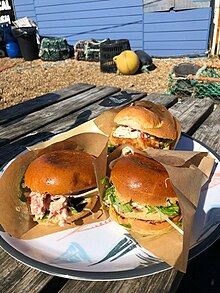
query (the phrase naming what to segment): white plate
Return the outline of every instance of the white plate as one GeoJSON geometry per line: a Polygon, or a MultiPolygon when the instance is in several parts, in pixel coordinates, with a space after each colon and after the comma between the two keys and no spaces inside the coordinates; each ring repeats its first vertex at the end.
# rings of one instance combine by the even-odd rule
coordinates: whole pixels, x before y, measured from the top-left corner
{"type": "MultiPolygon", "coordinates": [[[[1,247],[19,261],[29,266],[50,274],[72,279],[89,280],[117,280],[128,279],[150,275],[169,269],[169,265],[154,256],[148,251],[144,249],[132,238],[126,230],[108,219],[108,220],[101,222],[67,230],[31,240],[20,240],[10,236],[2,230],[0,240],[1,247]]],[[[220,205],[219,193],[220,187],[220,167],[218,155],[200,143],[185,135],[182,135],[177,147],[178,150],[208,151],[215,159],[215,170],[208,185],[202,188],[198,211],[196,215],[193,243],[197,243],[190,249],[190,258],[194,257],[206,249],[217,239],[220,234],[220,217],[218,216],[220,205]]],[[[11,162],[9,162],[0,172],[0,176],[11,162]]]]}

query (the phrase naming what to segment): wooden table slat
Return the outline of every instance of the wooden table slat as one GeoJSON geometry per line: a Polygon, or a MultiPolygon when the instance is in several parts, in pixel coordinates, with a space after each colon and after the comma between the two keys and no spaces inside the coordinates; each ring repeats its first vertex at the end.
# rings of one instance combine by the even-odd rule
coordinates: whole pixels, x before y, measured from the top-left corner
{"type": "Polygon", "coordinates": [[[72,96],[76,95],[95,87],[95,85],[80,83],[76,84],[74,84],[67,87],[63,89],[58,90],[35,98],[5,109],[1,110],[0,121],[0,125],[4,123],[6,123],[12,120],[28,114],[41,109],[48,106],[49,105],[56,103],[69,97],[72,96]]]}
{"type": "Polygon", "coordinates": [[[89,282],[85,281],[80,281],[70,280],[64,285],[62,289],[59,290],[59,293],[66,293],[73,292],[73,290],[77,288],[77,292],[81,292],[88,293],[92,292],[101,293],[110,293],[114,292],[127,293],[141,293],[146,292],[165,293],[169,292],[172,286],[172,282],[175,278],[177,274],[177,270],[171,269],[164,272],[149,276],[135,279],[119,281],[115,282],[109,281],[103,281],[102,283],[93,281],[89,282]],[[163,288],[161,288],[161,283],[163,284],[163,288]]]}
{"type": "Polygon", "coordinates": [[[47,132],[34,133],[34,132],[30,134],[32,135],[28,135],[24,137],[19,138],[15,140],[9,144],[6,144],[2,146],[0,146],[0,169],[4,164],[4,163],[9,161],[13,158],[18,154],[19,154],[25,150],[27,146],[33,145],[40,142],[48,139],[54,135],[53,133],[45,133],[47,132]]]}
{"type": "Polygon", "coordinates": [[[119,88],[111,87],[97,87],[90,90],[61,101],[33,113],[27,114],[26,116],[22,117],[0,126],[0,145],[6,144],[13,139],[17,138],[39,128],[40,127],[58,119],[70,113],[78,110],[86,106],[107,96],[115,93],[119,91],[119,88]]]}
{"type": "Polygon", "coordinates": [[[94,103],[90,105],[84,109],[79,110],[59,120],[59,124],[55,121],[38,130],[38,132],[40,131],[47,132],[45,133],[51,132],[55,134],[65,131],[69,130],[96,117],[101,113],[112,108],[116,108],[127,105],[144,97],[145,95],[144,93],[140,93],[128,91],[123,91],[123,93],[117,93],[94,103]]]}
{"type": "Polygon", "coordinates": [[[152,93],[143,98],[142,100],[146,101],[150,101],[155,103],[157,104],[161,104],[165,106],[166,108],[170,108],[171,107],[178,102],[178,97],[173,95],[164,94],[158,93],[152,93]]]}
{"type": "Polygon", "coordinates": [[[211,114],[199,128],[193,135],[193,137],[201,141],[211,148],[220,155],[220,108],[220,104],[216,105],[215,109],[211,114]]]}
{"type": "Polygon", "coordinates": [[[138,100],[142,98],[147,94],[143,93],[138,93],[134,91],[124,90],[123,92],[119,92],[111,95],[90,105],[86,106],[84,112],[82,109],[68,115],[63,118],[59,119],[59,123],[56,121],[50,123],[38,129],[37,131],[30,133],[25,137],[19,138],[9,144],[0,146],[0,167],[6,159],[8,161],[13,158],[12,154],[17,153],[24,151],[27,146],[33,145],[39,142],[50,138],[54,135],[58,133],[66,131],[75,127],[81,123],[85,122],[95,117],[103,111],[107,110],[114,107],[119,107],[130,103],[133,101],[138,100]]]}
{"type": "Polygon", "coordinates": [[[212,111],[214,107],[214,103],[212,99],[208,98],[205,98],[201,100],[197,99],[183,99],[183,101],[174,105],[174,106],[170,108],[171,113],[175,116],[177,117],[180,122],[182,127],[182,131],[190,135],[194,133],[195,131],[201,124],[209,115],[212,111]]]}
{"type": "Polygon", "coordinates": [[[2,267],[1,273],[0,292],[24,292],[24,287],[27,292],[38,292],[54,277],[42,272],[35,269],[31,269],[27,266],[19,262],[13,258],[8,256],[8,255],[5,251],[1,249],[0,251],[1,269],[2,267]]]}

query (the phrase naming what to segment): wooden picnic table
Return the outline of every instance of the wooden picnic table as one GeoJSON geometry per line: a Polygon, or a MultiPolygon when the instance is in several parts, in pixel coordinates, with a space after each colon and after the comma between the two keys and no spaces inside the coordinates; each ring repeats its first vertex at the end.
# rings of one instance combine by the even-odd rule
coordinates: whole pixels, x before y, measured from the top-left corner
{"type": "MultiPolygon", "coordinates": [[[[126,105],[139,100],[149,100],[166,106],[179,120],[182,126],[182,132],[195,138],[220,155],[220,105],[214,102],[211,98],[197,99],[186,97],[179,99],[175,96],[157,93],[147,95],[146,93],[129,90],[108,86],[97,86],[89,84],[79,83],[57,91],[43,95],[39,97],[5,109],[0,111],[0,166],[2,166],[18,154],[26,149],[26,147],[48,139],[59,133],[69,130],[95,117],[105,110],[126,105]]],[[[183,274],[171,268],[143,277],[126,280],[110,281],[106,280],[100,281],[71,280],[62,276],[54,276],[30,267],[25,264],[18,261],[12,257],[2,248],[0,252],[1,259],[0,292],[58,292],[62,293],[67,292],[133,292],[137,293],[148,292],[175,292],[179,285],[183,274]]]]}

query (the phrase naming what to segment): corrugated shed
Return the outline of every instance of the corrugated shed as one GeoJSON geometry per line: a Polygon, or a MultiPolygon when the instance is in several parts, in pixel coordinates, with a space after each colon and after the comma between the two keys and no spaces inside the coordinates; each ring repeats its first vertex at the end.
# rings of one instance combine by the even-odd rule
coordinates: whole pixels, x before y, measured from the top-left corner
{"type": "Polygon", "coordinates": [[[195,9],[179,11],[161,12],[144,13],[144,48],[150,55],[163,57],[192,55],[193,56],[202,56],[207,54],[211,13],[211,8],[203,8],[199,9],[195,9]]]}
{"type": "Polygon", "coordinates": [[[206,8],[178,11],[144,12],[144,1],[140,0],[74,0],[14,0],[15,9],[17,18],[28,16],[37,22],[40,34],[44,36],[53,36],[66,37],[69,43],[73,45],[80,40],[87,40],[92,38],[102,40],[107,38],[114,39],[129,39],[132,50],[140,49],[144,50],[149,54],[155,57],[163,57],[189,55],[197,55],[202,56],[207,54],[211,12],[211,8],[206,8]]]}
{"type": "MultiPolygon", "coordinates": [[[[143,35],[143,30],[142,26],[143,22],[142,0],[119,0],[121,1],[114,0],[108,1],[110,0],[77,0],[73,1],[53,0],[37,0],[29,2],[34,2],[34,6],[36,14],[36,18],[39,29],[41,35],[54,36],[63,36],[67,38],[69,43],[74,44],[79,40],[85,40],[93,38],[101,40],[106,38],[115,39],[121,39],[119,38],[129,39],[132,48],[137,49],[142,47],[143,35]]],[[[20,3],[25,0],[15,0],[14,2],[16,7],[17,17],[24,16],[20,3]]],[[[30,16],[27,13],[26,16],[30,16]]]]}
{"type": "Polygon", "coordinates": [[[18,18],[22,18],[27,16],[34,20],[36,22],[37,20],[35,10],[34,0],[14,0],[15,14],[16,17],[18,18]]]}

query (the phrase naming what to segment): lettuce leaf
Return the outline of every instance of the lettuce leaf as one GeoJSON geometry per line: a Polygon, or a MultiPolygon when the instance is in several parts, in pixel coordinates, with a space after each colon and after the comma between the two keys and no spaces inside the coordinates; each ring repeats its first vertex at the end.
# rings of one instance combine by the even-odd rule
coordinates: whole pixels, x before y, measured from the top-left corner
{"type": "Polygon", "coordinates": [[[170,145],[174,142],[174,140],[168,139],[164,141],[164,147],[168,147],[170,145]]]}
{"type": "Polygon", "coordinates": [[[115,189],[114,185],[110,182],[108,177],[105,177],[101,179],[101,183],[106,185],[106,189],[103,196],[103,200],[108,201],[108,200],[110,201],[112,205],[116,205],[123,213],[130,212],[134,209],[133,208],[129,202],[127,203],[122,204],[118,198],[118,197],[115,196],[115,189]]]}
{"type": "Polygon", "coordinates": [[[133,208],[129,202],[123,204],[119,202],[121,201],[116,196],[111,194],[110,196],[110,200],[112,204],[117,206],[121,211],[125,213],[130,212],[132,212],[133,208]]]}
{"type": "MultiPolygon", "coordinates": [[[[179,215],[180,211],[180,209],[178,205],[176,204],[172,204],[168,206],[157,206],[157,207],[162,213],[167,215],[170,216],[175,216],[179,215]]],[[[155,211],[157,210],[153,207],[155,206],[145,206],[146,210],[147,208],[147,213],[150,213],[155,211]]]]}
{"type": "Polygon", "coordinates": [[[22,202],[27,202],[27,197],[26,199],[25,193],[30,193],[31,191],[31,189],[25,186],[24,177],[23,177],[20,183],[20,188],[21,194],[19,198],[22,202]]]}

